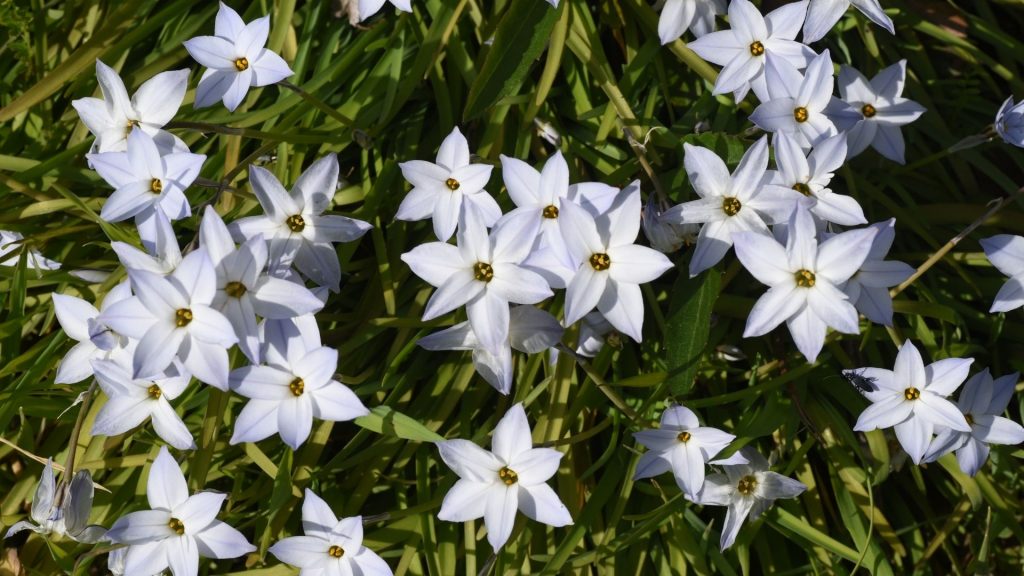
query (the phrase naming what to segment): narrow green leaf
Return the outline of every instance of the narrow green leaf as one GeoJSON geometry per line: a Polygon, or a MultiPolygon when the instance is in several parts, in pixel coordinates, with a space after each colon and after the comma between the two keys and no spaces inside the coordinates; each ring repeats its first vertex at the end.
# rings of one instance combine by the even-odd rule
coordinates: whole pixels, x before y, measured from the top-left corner
{"type": "Polygon", "coordinates": [[[424,425],[410,417],[387,406],[377,406],[371,410],[371,414],[356,419],[355,423],[359,426],[371,431],[404,439],[425,442],[434,442],[444,440],[442,436],[428,429],[424,425]]]}
{"type": "Polygon", "coordinates": [[[544,2],[515,2],[508,10],[499,24],[492,44],[484,63],[469,92],[463,118],[468,120],[477,116],[503,98],[518,92],[529,69],[544,49],[559,12],[544,2]]]}
{"type": "Polygon", "coordinates": [[[669,388],[672,393],[678,395],[686,394],[692,388],[701,357],[707,344],[713,305],[718,295],[720,283],[720,274],[713,270],[704,273],[695,278],[689,279],[684,269],[680,274],[671,292],[672,305],[667,320],[667,364],[669,368],[669,388]]]}

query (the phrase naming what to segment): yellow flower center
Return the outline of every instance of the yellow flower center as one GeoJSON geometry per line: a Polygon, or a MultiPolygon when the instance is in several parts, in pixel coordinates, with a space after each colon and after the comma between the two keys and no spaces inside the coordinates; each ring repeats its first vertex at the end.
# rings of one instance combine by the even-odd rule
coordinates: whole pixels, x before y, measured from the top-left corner
{"type": "Polygon", "coordinates": [[[158,194],[162,192],[162,180],[155,178],[151,179],[150,187],[151,193],[158,194]]]}
{"type": "Polygon", "coordinates": [[[518,481],[518,476],[516,472],[511,469],[507,467],[502,467],[498,472],[499,479],[503,481],[506,485],[510,486],[514,484],[518,481]]]}
{"type": "Polygon", "coordinates": [[[965,418],[968,424],[972,426],[975,424],[975,421],[972,414],[965,414],[965,418]]]}
{"type": "Polygon", "coordinates": [[[162,394],[162,391],[156,383],[154,383],[148,387],[147,392],[149,397],[155,400],[160,398],[162,394]]]}
{"type": "Polygon", "coordinates": [[[485,283],[489,282],[493,279],[494,275],[493,267],[488,263],[482,262],[478,262],[473,266],[474,274],[474,278],[478,281],[485,282],[485,283]]]}
{"type": "Polygon", "coordinates": [[[807,108],[802,106],[794,109],[794,118],[798,123],[802,123],[808,121],[809,115],[807,108]]]}
{"type": "Polygon", "coordinates": [[[810,197],[812,193],[811,189],[807,183],[800,182],[793,185],[792,189],[802,194],[802,195],[810,197]]]}
{"type": "Polygon", "coordinates": [[[241,57],[234,60],[234,65],[237,71],[242,72],[249,68],[249,63],[246,57],[241,57]]]}
{"type": "Polygon", "coordinates": [[[234,298],[240,298],[246,293],[247,289],[245,285],[237,281],[233,281],[226,284],[225,288],[225,292],[230,296],[234,298]]]}
{"type": "Polygon", "coordinates": [[[296,214],[296,215],[289,216],[286,220],[286,224],[292,232],[296,233],[300,233],[304,230],[305,224],[304,218],[300,215],[296,214]]]}
{"type": "Polygon", "coordinates": [[[726,215],[731,217],[740,212],[742,205],[738,198],[732,197],[727,197],[723,199],[722,208],[726,215]]]}
{"type": "Polygon", "coordinates": [[[760,41],[755,41],[750,44],[749,48],[751,56],[760,56],[764,55],[765,51],[764,44],[760,41]]]}
{"type": "Polygon", "coordinates": [[[172,517],[168,523],[168,527],[178,535],[183,535],[185,531],[184,524],[179,519],[172,517]]]}
{"type": "Polygon", "coordinates": [[[297,377],[291,381],[288,387],[292,394],[297,397],[301,396],[304,392],[304,382],[302,378],[297,377]]]}
{"type": "Polygon", "coordinates": [[[756,478],[752,475],[747,475],[740,479],[737,485],[737,491],[744,496],[750,496],[755,490],[758,483],[756,478]]]}
{"type": "Polygon", "coordinates": [[[877,110],[873,105],[869,104],[865,104],[861,110],[862,114],[865,118],[869,118],[873,117],[877,114],[877,110]]]}
{"type": "Polygon", "coordinates": [[[333,545],[328,549],[328,555],[334,558],[342,558],[345,553],[344,549],[341,546],[333,545]]]}
{"type": "Polygon", "coordinates": [[[445,182],[446,186],[452,191],[457,191],[460,187],[459,181],[453,178],[448,178],[445,182]]]}
{"type": "Polygon", "coordinates": [[[178,309],[175,313],[175,322],[176,326],[180,328],[188,325],[193,319],[193,314],[191,310],[187,308],[178,309]]]}
{"type": "Polygon", "coordinates": [[[597,271],[604,271],[609,269],[611,264],[611,260],[607,253],[594,253],[589,257],[589,262],[593,269],[597,271]]]}
{"type": "Polygon", "coordinates": [[[138,120],[129,119],[126,123],[125,132],[126,137],[134,128],[140,125],[138,120]]]}
{"type": "Polygon", "coordinates": [[[916,400],[920,398],[921,392],[916,388],[912,387],[908,387],[908,388],[904,390],[904,396],[906,400],[911,401],[916,400]]]}
{"type": "Polygon", "coordinates": [[[804,288],[809,288],[814,286],[816,282],[816,277],[814,273],[805,269],[800,269],[794,275],[797,286],[804,288]]]}
{"type": "Polygon", "coordinates": [[[544,218],[551,219],[555,219],[558,217],[559,213],[558,207],[554,205],[548,205],[543,209],[542,214],[544,218]]]}
{"type": "Polygon", "coordinates": [[[681,442],[685,443],[689,441],[692,437],[690,433],[686,431],[685,431],[678,433],[677,439],[681,442]]]}

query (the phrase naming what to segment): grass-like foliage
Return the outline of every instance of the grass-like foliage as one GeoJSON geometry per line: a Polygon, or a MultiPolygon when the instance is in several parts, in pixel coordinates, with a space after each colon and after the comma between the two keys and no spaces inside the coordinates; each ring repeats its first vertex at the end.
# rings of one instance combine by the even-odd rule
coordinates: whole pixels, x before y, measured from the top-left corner
{"type": "MultiPolygon", "coordinates": [[[[1024,368],[1024,323],[1020,311],[988,312],[1005,278],[985,257],[977,240],[998,234],[1024,234],[1019,187],[1024,184],[1024,153],[985,133],[1007,94],[1024,95],[1024,7],[1008,0],[882,0],[897,30],[892,36],[851,10],[815,49],[870,76],[901,59],[907,59],[905,96],[928,108],[919,120],[905,127],[906,165],[890,162],[870,149],[841,167],[830,187],[859,201],[870,223],[896,218],[896,239],[889,256],[924,272],[896,290],[892,328],[863,321],[860,336],[831,333],[815,363],[807,363],[784,328],[744,340],[744,322],[763,289],[732,255],[692,280],[686,272],[692,246],[670,255],[676,267],[643,288],[646,317],[642,344],[614,334],[592,360],[574,356],[579,327],[568,328],[558,354],[515,354],[512,393],[504,397],[476,374],[470,352],[429,351],[417,346],[419,338],[466,319],[464,310],[421,321],[432,287],[412,273],[400,255],[435,239],[430,221],[396,222],[395,213],[409,189],[398,163],[433,159],[441,142],[457,125],[467,137],[474,161],[495,165],[488,189],[506,212],[514,207],[502,183],[500,154],[540,166],[559,149],[568,162],[572,182],[598,181],[620,188],[639,178],[642,191],[674,205],[696,198],[684,167],[684,143],[712,148],[732,169],[761,134],[748,120],[758,101],[711,95],[717,71],[679,41],[660,45],[657,13],[648,0],[562,0],[558,9],[541,0],[413,0],[410,15],[386,8],[356,27],[345,11],[355,0],[259,0],[233,3],[245,22],[270,14],[269,49],[281,54],[295,73],[286,84],[252,89],[237,110],[192,107],[200,70],[181,43],[213,32],[217,3],[170,0],[6,1],[0,1],[0,229],[22,233],[16,261],[0,268],[0,521],[3,530],[26,517],[46,460],[91,472],[97,488],[89,522],[109,527],[124,514],[145,508],[146,479],[163,442],[148,424],[114,437],[90,435],[105,395],[82,395],[91,383],[54,384],[57,365],[74,343],[56,322],[53,292],[95,302],[126,277],[110,243],[141,244],[132,222],[107,223],[98,216],[112,190],[85,162],[93,139],[70,102],[98,94],[94,61],[101,59],[120,73],[129,91],[161,71],[192,67],[189,92],[168,129],[207,160],[187,194],[194,215],[173,226],[182,247],[195,247],[203,206],[212,205],[226,222],[261,212],[248,178],[250,165],[265,167],[289,188],[307,166],[328,153],[337,153],[342,178],[330,210],[374,225],[360,240],[337,245],[344,280],[317,317],[325,345],[340,351],[336,379],[352,389],[372,413],[351,422],[316,421],[307,442],[294,452],[276,436],[257,443],[228,444],[245,397],[194,382],[172,404],[197,441],[195,451],[172,450],[192,491],[214,490],[228,495],[218,518],[238,529],[258,550],[235,560],[201,560],[200,574],[286,575],[298,573],[267,552],[277,540],[300,534],[303,491],[311,488],[341,517],[363,515],[366,546],[383,556],[395,574],[800,574],[1021,573],[1024,554],[1021,446],[996,446],[976,477],[962,473],[953,453],[919,467],[908,460],[891,430],[852,431],[868,402],[842,375],[843,368],[892,367],[900,343],[913,339],[925,359],[974,358],[972,374],[987,366],[996,377],[1024,368]],[[486,447],[497,420],[519,401],[525,406],[536,443],[565,453],[552,485],[575,522],[555,529],[519,516],[506,546],[493,555],[482,521],[447,523],[436,518],[443,498],[457,479],[432,442],[463,437],[486,447]],[[703,423],[736,435],[731,451],[750,445],[770,459],[773,470],[808,486],[798,498],[782,500],[742,529],[733,547],[719,551],[725,509],[688,503],[670,475],[633,481],[642,447],[632,438],[675,402],[697,411],[703,423]],[[31,249],[63,264],[59,270],[40,271],[29,266],[31,249]]],[[[0,574],[105,574],[108,543],[90,545],[24,532],[3,542],[0,574]]],[[[1020,423],[1024,396],[1014,395],[1005,416],[1020,423]]],[[[559,317],[565,292],[543,306],[559,317]]],[[[248,364],[235,347],[231,367],[248,364]]],[[[762,0],[762,13],[782,3],[762,0]]]]}

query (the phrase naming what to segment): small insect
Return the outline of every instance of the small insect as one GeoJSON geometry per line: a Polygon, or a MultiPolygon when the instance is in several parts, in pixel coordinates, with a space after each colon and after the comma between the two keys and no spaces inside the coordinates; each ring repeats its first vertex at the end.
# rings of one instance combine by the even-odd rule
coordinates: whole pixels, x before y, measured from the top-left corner
{"type": "Polygon", "coordinates": [[[877,386],[875,384],[876,378],[870,377],[864,375],[864,368],[857,370],[847,370],[843,371],[843,376],[855,387],[863,394],[877,390],[877,386]]]}

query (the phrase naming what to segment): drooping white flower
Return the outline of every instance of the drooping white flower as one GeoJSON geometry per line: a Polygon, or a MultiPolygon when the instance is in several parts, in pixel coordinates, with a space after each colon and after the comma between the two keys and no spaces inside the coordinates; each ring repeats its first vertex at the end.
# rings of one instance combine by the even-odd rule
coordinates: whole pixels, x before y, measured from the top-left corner
{"type": "Polygon", "coordinates": [[[858,316],[855,308],[840,288],[861,266],[867,257],[877,231],[873,228],[853,230],[836,235],[819,244],[815,224],[808,207],[810,200],[804,200],[797,205],[788,223],[788,237],[785,247],[770,236],[749,232],[736,233],[733,237],[738,259],[755,278],[770,289],[757,300],[747,319],[744,337],[762,336],[785,321],[799,350],[810,362],[814,362],[823,345],[828,327],[843,333],[854,334],[859,332],[858,316]]]}
{"type": "Polygon", "coordinates": [[[360,21],[364,21],[380,11],[387,1],[397,9],[408,13],[412,13],[411,0],[358,0],[358,9],[360,21]]]}
{"type": "Polygon", "coordinates": [[[525,232],[511,220],[497,226],[488,234],[482,216],[474,205],[467,205],[462,215],[457,235],[457,246],[441,242],[433,242],[420,245],[401,256],[413,272],[438,289],[429,299],[422,320],[430,320],[466,304],[470,325],[480,345],[496,355],[509,345],[509,303],[534,304],[553,295],[547,284],[541,276],[520,266],[532,245],[534,233],[525,232]]]}
{"type": "Polygon", "coordinates": [[[512,349],[529,354],[539,353],[556,345],[561,339],[564,329],[550,313],[528,305],[512,306],[509,317],[509,339],[507,344],[494,353],[481,344],[468,320],[420,339],[416,344],[428,350],[471,350],[475,369],[493,387],[503,394],[508,395],[511,390],[513,375],[512,349]]]}
{"type": "Polygon", "coordinates": [[[732,0],[728,10],[731,29],[708,33],[687,45],[703,59],[723,67],[715,83],[714,94],[734,92],[737,101],[744,99],[749,88],[753,88],[759,99],[763,101],[768,98],[763,73],[769,55],[786,60],[799,69],[806,67],[815,54],[812,49],[794,40],[803,24],[807,6],[807,0],[786,4],[763,16],[749,0],[732,0]]]}
{"type": "Polygon", "coordinates": [[[256,550],[241,533],[215,518],[228,495],[214,492],[198,492],[189,497],[185,478],[177,464],[165,447],[161,448],[150,469],[147,484],[147,499],[151,509],[132,512],[118,519],[107,533],[107,537],[114,543],[130,545],[125,557],[125,574],[138,575],[153,575],[169,569],[173,576],[193,576],[198,573],[200,556],[217,559],[236,558],[256,550]]]}
{"type": "Polygon", "coordinates": [[[201,381],[223,390],[228,389],[228,348],[238,342],[229,320],[211,306],[216,293],[216,274],[205,250],[201,248],[186,256],[172,274],[166,277],[143,270],[127,270],[135,296],[115,304],[101,313],[98,319],[119,333],[139,340],[133,355],[133,378],[147,378],[161,374],[178,357],[189,372],[201,381]]]}
{"type": "Polygon", "coordinates": [[[745,152],[736,169],[731,175],[722,159],[709,149],[684,143],[684,164],[691,183],[700,198],[674,207],[665,213],[665,218],[683,224],[702,224],[689,265],[689,273],[692,277],[720,262],[732,245],[734,233],[749,231],[770,236],[768,225],[786,221],[794,205],[801,197],[795,190],[765,183],[764,177],[768,163],[767,137],[763,137],[745,152]]]}
{"type": "MultiPolygon", "coordinates": [[[[307,348],[303,339],[292,337],[283,343],[275,343],[275,348],[285,351],[284,357],[273,354],[267,354],[268,365],[242,367],[231,372],[230,385],[232,390],[250,399],[236,421],[231,443],[257,442],[276,433],[294,450],[303,444],[310,434],[313,419],[333,421],[347,421],[370,413],[357,397],[348,387],[333,379],[339,357],[337,350],[322,346],[307,348]]],[[[276,338],[281,334],[265,334],[265,337],[276,338]]]]}
{"type": "Polygon", "coordinates": [[[957,405],[971,429],[969,433],[951,429],[940,430],[923,458],[923,462],[930,462],[949,452],[955,451],[960,468],[965,473],[973,477],[985,463],[990,451],[989,444],[1016,445],[1024,442],[1024,428],[1020,424],[1002,416],[1006,409],[1019,379],[1019,373],[1013,373],[993,380],[988,368],[968,379],[960,394],[957,405]]]}
{"type": "Polygon", "coordinates": [[[854,371],[848,370],[843,374],[855,372],[866,382],[870,382],[873,389],[862,393],[872,402],[860,415],[854,428],[855,432],[893,427],[898,441],[915,464],[919,464],[927,451],[937,426],[970,434],[971,428],[963,414],[947,397],[955,391],[967,377],[973,359],[949,358],[925,366],[919,351],[908,339],[900,348],[892,371],[878,368],[861,368],[854,371]]]}
{"type": "Polygon", "coordinates": [[[105,181],[116,189],[101,208],[100,217],[109,222],[117,222],[134,217],[143,237],[151,240],[154,235],[141,231],[152,230],[153,225],[146,222],[154,217],[154,211],[160,211],[171,220],[177,220],[191,215],[191,210],[184,192],[198,176],[205,159],[205,155],[182,152],[161,153],[153,139],[143,130],[134,130],[127,137],[127,152],[110,152],[88,155],[90,163],[105,181]]]}
{"type": "Polygon", "coordinates": [[[915,269],[903,262],[885,260],[895,237],[895,218],[870,225],[878,231],[867,257],[861,267],[846,283],[843,290],[855,307],[871,321],[888,326],[892,325],[893,308],[889,288],[898,285],[913,275],[915,269]]]}
{"type": "Polygon", "coordinates": [[[251,362],[260,363],[260,344],[256,317],[279,319],[291,318],[319,311],[324,304],[302,284],[270,276],[265,271],[267,260],[267,246],[262,237],[253,237],[237,248],[226,225],[212,206],[207,206],[200,228],[201,245],[206,248],[217,274],[217,291],[212,306],[223,314],[230,321],[239,340],[239,347],[251,362]]]}
{"type": "Polygon", "coordinates": [[[644,311],[641,284],[653,281],[673,266],[672,262],[663,254],[653,249],[635,244],[640,229],[641,207],[639,181],[635,181],[621,191],[614,206],[604,214],[595,219],[590,212],[571,202],[563,203],[559,224],[567,245],[574,258],[580,264],[567,289],[565,305],[565,325],[572,325],[596,307],[615,329],[641,342],[644,311]]]}
{"type": "Polygon", "coordinates": [[[996,116],[994,125],[1000,137],[1007,143],[1019,147],[1024,147],[1024,101],[1014,104],[1012,94],[1002,105],[996,116]]]}
{"type": "Polygon", "coordinates": [[[399,220],[416,221],[431,218],[435,235],[439,241],[447,242],[455,232],[464,203],[472,203],[480,210],[488,227],[493,226],[501,216],[501,208],[485,189],[493,167],[486,164],[471,164],[468,142],[457,127],[442,141],[435,162],[412,160],[400,164],[404,178],[414,186],[402,201],[395,218],[399,220]]]}
{"type": "MultiPolygon", "coordinates": [[[[733,441],[735,436],[712,427],[701,426],[695,413],[683,406],[675,405],[662,412],[659,428],[643,430],[633,433],[634,439],[649,449],[640,457],[633,480],[655,477],[671,470],[679,487],[689,499],[693,500],[703,487],[705,479],[705,465],[733,441]]],[[[729,459],[733,464],[746,462],[741,456],[741,460],[729,459]]],[[[712,464],[723,464],[718,460],[712,464]]]]}
{"type": "Polygon", "coordinates": [[[980,240],[981,245],[989,261],[1001,272],[1009,278],[1003,285],[995,297],[989,312],[1006,312],[1024,306],[1024,237],[1004,234],[980,240]]]}
{"type": "Polygon", "coordinates": [[[854,198],[834,192],[829,187],[833,174],[846,161],[846,134],[838,134],[823,140],[807,156],[795,138],[784,132],[777,132],[772,140],[778,169],[772,176],[771,183],[792,189],[816,200],[811,209],[812,214],[825,221],[845,226],[853,226],[867,223],[860,205],[854,198]]]}
{"type": "MultiPolygon", "coordinates": [[[[56,316],[66,334],[78,343],[72,347],[60,362],[55,379],[55,383],[77,383],[87,378],[93,374],[91,360],[123,356],[125,361],[129,361],[131,357],[128,352],[129,340],[97,320],[100,313],[93,305],[77,297],[54,293],[52,297],[56,316]]],[[[108,309],[111,305],[131,297],[130,285],[124,281],[110,290],[105,297],[101,306],[102,311],[108,309]]]]}
{"type": "Polygon", "coordinates": [[[293,264],[306,277],[336,293],[340,289],[341,271],[334,243],[355,241],[373,227],[369,223],[338,215],[324,215],[332,200],[337,187],[339,168],[336,155],[332,153],[316,161],[306,169],[298,179],[290,192],[286,191],[272,173],[257,166],[251,166],[249,172],[252,188],[264,211],[265,215],[242,218],[231,223],[229,227],[236,241],[242,242],[256,236],[261,236],[269,242],[269,267],[273,275],[278,268],[285,268],[293,264]]]}
{"type": "Polygon", "coordinates": [[[484,518],[488,541],[496,553],[506,543],[512,531],[517,510],[536,521],[556,527],[572,524],[572,517],[555,492],[546,482],[556,473],[563,454],[551,448],[533,448],[531,430],[522,404],[514,404],[496,425],[492,439],[492,451],[487,451],[470,441],[460,439],[437,442],[442,459],[460,478],[445,496],[437,518],[445,521],[462,522],[484,518]]]}
{"type": "Polygon", "coordinates": [[[747,518],[756,519],[771,506],[774,500],[785,498],[795,498],[806,490],[807,486],[800,482],[769,470],[769,463],[754,449],[748,446],[743,448],[739,453],[749,463],[724,466],[725,473],[716,473],[707,476],[703,488],[694,500],[697,504],[728,507],[720,541],[721,551],[729,548],[734,542],[743,523],[747,518]]]}
{"type": "Polygon", "coordinates": [[[184,42],[185,48],[198,63],[208,68],[202,76],[196,91],[195,108],[207,107],[221,99],[229,111],[234,111],[244,98],[250,87],[259,87],[274,84],[294,74],[286,62],[277,54],[265,48],[269,34],[270,16],[265,16],[246,24],[234,10],[221,1],[215,23],[215,35],[194,37],[184,42]]]}
{"type": "Polygon", "coordinates": [[[689,29],[693,32],[695,36],[700,37],[713,31],[715,27],[715,16],[726,12],[726,0],[667,0],[662,8],[659,19],[658,31],[661,44],[668,44],[679,38],[689,29]]]}
{"type": "Polygon", "coordinates": [[[88,524],[94,493],[94,488],[90,472],[86,470],[79,470],[68,484],[64,479],[59,483],[55,482],[51,460],[47,460],[32,500],[29,519],[14,523],[3,538],[9,538],[25,530],[30,530],[39,534],[66,537],[81,543],[92,544],[102,539],[107,530],[101,526],[88,524]]]}
{"type": "Polygon", "coordinates": [[[808,44],[823,38],[835,25],[851,5],[852,5],[874,23],[887,30],[890,34],[894,34],[894,27],[892,21],[884,12],[878,0],[811,0],[803,30],[803,41],[808,44]]]}
{"type": "Polygon", "coordinates": [[[186,144],[174,135],[162,129],[176,114],[186,93],[190,71],[186,69],[164,72],[157,74],[142,84],[130,99],[124,84],[116,72],[101,61],[96,60],[96,75],[103,99],[90,97],[78,99],[72,102],[82,121],[96,138],[91,148],[92,153],[121,152],[127,150],[127,136],[137,127],[149,135],[163,152],[189,152],[186,144]]]}
{"type": "Polygon", "coordinates": [[[157,435],[170,445],[180,450],[195,449],[194,437],[169,403],[183,393],[191,378],[182,365],[176,361],[169,366],[164,374],[142,379],[133,378],[128,367],[112,360],[93,360],[92,364],[97,381],[108,399],[95,418],[92,430],[93,435],[113,436],[124,433],[144,423],[150,417],[157,435]]]}
{"type": "Polygon", "coordinates": [[[622,349],[622,337],[599,311],[593,311],[584,316],[581,320],[579,329],[578,346],[575,353],[585,357],[595,357],[606,343],[616,349],[622,349]]]}
{"type": "Polygon", "coordinates": [[[666,215],[666,211],[659,205],[655,195],[650,195],[643,209],[642,222],[642,230],[653,248],[661,252],[668,254],[679,251],[684,245],[690,245],[696,242],[700,229],[700,224],[684,224],[666,215]]]}
{"type": "Polygon", "coordinates": [[[325,501],[307,488],[302,508],[302,520],[304,535],[285,538],[272,545],[268,551],[281,561],[300,568],[299,576],[357,575],[374,576],[389,576],[393,574],[387,563],[373,551],[363,545],[363,532],[362,517],[358,516],[338,519],[325,501]]]}
{"type": "Polygon", "coordinates": [[[770,99],[763,101],[754,111],[750,118],[758,127],[769,132],[784,132],[793,136],[802,148],[818,146],[826,139],[838,133],[836,127],[826,111],[832,101],[834,88],[833,67],[829,52],[825,50],[810,62],[805,74],[801,74],[788,60],[770,57],[765,70],[767,89],[770,99]]]}
{"type": "Polygon", "coordinates": [[[899,163],[904,163],[905,142],[900,128],[916,120],[927,110],[917,102],[902,97],[906,72],[906,59],[899,62],[882,70],[870,81],[858,71],[848,66],[841,66],[838,78],[838,85],[842,100],[860,112],[861,118],[850,127],[840,126],[848,135],[848,157],[852,158],[871,146],[885,157],[899,163]]]}
{"type": "Polygon", "coordinates": [[[61,267],[61,263],[43,256],[39,250],[30,246],[25,246],[25,239],[22,233],[0,230],[0,266],[14,267],[18,265],[23,250],[28,250],[26,257],[26,268],[34,270],[56,270],[61,267]]]}

